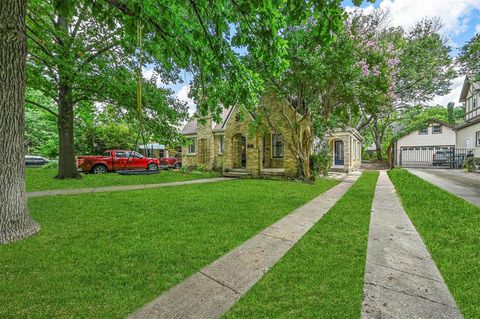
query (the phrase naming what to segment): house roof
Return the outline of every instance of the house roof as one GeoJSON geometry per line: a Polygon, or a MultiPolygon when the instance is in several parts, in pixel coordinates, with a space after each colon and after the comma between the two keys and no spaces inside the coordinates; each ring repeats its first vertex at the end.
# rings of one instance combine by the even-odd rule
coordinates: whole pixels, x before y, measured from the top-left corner
{"type": "MultiPolygon", "coordinates": [[[[422,127],[416,126],[408,130],[400,131],[397,135],[392,138],[392,142],[395,142],[420,129],[422,127]]],[[[451,128],[451,129],[455,129],[455,126],[444,121],[433,118],[432,118],[420,123],[423,125],[434,123],[438,123],[451,128]]]]}
{"type": "Polygon", "coordinates": [[[429,124],[434,122],[437,123],[447,126],[451,128],[454,128],[455,126],[449,123],[445,122],[444,121],[433,118],[434,119],[432,119],[428,122],[429,124]]]}
{"type": "Polygon", "coordinates": [[[363,137],[355,128],[351,127],[344,127],[342,128],[337,128],[327,132],[327,136],[333,137],[346,134],[350,134],[356,137],[359,141],[363,143],[364,142],[364,138],[363,137]]]}
{"type": "Polygon", "coordinates": [[[469,120],[455,127],[454,130],[457,130],[462,129],[468,127],[472,125],[480,122],[480,117],[476,117],[474,118],[469,120]]]}
{"type": "Polygon", "coordinates": [[[469,89],[470,91],[470,86],[473,86],[473,91],[476,91],[480,89],[480,83],[476,82],[473,82],[468,75],[464,77],[466,78],[465,79],[462,88],[459,100],[459,102],[465,102],[468,95],[469,89]]]}
{"type": "MultiPolygon", "coordinates": [[[[228,108],[230,109],[223,109],[219,119],[221,119],[219,123],[212,122],[212,127],[213,131],[223,131],[228,118],[233,108],[228,108]]],[[[196,117],[195,118],[195,114],[190,121],[184,126],[181,132],[184,135],[195,134],[197,133],[198,125],[198,121],[196,117]]]]}

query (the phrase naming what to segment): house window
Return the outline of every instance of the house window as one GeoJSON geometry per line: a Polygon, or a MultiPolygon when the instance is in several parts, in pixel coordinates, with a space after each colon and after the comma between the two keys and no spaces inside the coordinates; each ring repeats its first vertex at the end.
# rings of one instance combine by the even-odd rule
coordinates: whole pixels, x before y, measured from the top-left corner
{"type": "Polygon", "coordinates": [[[192,155],[195,154],[196,154],[196,138],[189,138],[190,142],[190,144],[188,146],[188,154],[192,155]]]}
{"type": "Polygon", "coordinates": [[[476,145],[477,147],[480,146],[480,131],[477,131],[476,134],[476,145]]]}
{"type": "Polygon", "coordinates": [[[277,134],[272,134],[272,151],[273,149],[272,156],[274,158],[283,158],[284,156],[284,144],[281,135],[277,134]]]}
{"type": "Polygon", "coordinates": [[[428,135],[428,127],[427,127],[420,129],[418,132],[419,135],[428,135]]]}
{"type": "Polygon", "coordinates": [[[472,100],[473,104],[473,108],[471,109],[476,109],[476,95],[473,95],[472,100]]]}
{"type": "Polygon", "coordinates": [[[442,132],[442,125],[433,125],[432,128],[432,134],[441,134],[442,132]]]}
{"type": "Polygon", "coordinates": [[[219,137],[219,154],[223,154],[224,152],[224,136],[222,135],[220,136],[219,137]]]}

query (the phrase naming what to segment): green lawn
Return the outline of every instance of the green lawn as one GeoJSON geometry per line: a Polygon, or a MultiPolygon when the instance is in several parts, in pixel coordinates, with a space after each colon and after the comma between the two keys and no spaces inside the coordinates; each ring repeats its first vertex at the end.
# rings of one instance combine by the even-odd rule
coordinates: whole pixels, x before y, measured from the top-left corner
{"type": "Polygon", "coordinates": [[[366,172],[336,204],[252,289],[232,309],[224,318],[359,318],[363,296],[363,284],[371,206],[378,172],[366,172]]]}
{"type": "Polygon", "coordinates": [[[58,180],[53,178],[56,174],[56,169],[32,168],[26,169],[26,187],[28,192],[35,191],[61,189],[83,188],[90,187],[112,186],[117,185],[126,185],[149,184],[180,181],[216,177],[220,174],[213,172],[205,172],[183,173],[171,170],[161,170],[160,174],[132,176],[124,176],[114,173],[110,173],[103,175],[86,174],[80,179],[76,179],[58,180]]]}
{"type": "Polygon", "coordinates": [[[389,170],[389,175],[401,198],[404,207],[410,218],[423,239],[465,318],[480,318],[480,208],[473,205],[413,175],[402,169],[389,170]]]}
{"type": "Polygon", "coordinates": [[[13,244],[0,246],[0,318],[120,318],[134,311],[160,294],[230,250],[304,203],[338,183],[333,180],[320,180],[314,185],[290,182],[259,180],[236,180],[227,182],[135,191],[35,198],[29,199],[29,207],[33,216],[42,226],[40,234],[13,244]]]}

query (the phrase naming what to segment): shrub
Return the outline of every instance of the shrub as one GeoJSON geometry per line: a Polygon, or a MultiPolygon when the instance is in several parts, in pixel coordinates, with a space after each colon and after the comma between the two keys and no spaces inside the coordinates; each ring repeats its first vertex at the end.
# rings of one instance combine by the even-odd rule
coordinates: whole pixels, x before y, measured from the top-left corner
{"type": "Polygon", "coordinates": [[[329,153],[329,149],[330,148],[327,147],[323,148],[317,153],[310,156],[310,165],[312,176],[322,175],[327,176],[331,165],[330,157],[329,153]]]}
{"type": "Polygon", "coordinates": [[[44,169],[57,169],[58,167],[58,161],[56,160],[51,160],[50,162],[41,167],[44,169]]]}
{"type": "Polygon", "coordinates": [[[467,158],[464,164],[464,168],[466,168],[468,172],[479,172],[480,170],[480,158],[476,157],[469,157],[471,158],[467,158]]]}

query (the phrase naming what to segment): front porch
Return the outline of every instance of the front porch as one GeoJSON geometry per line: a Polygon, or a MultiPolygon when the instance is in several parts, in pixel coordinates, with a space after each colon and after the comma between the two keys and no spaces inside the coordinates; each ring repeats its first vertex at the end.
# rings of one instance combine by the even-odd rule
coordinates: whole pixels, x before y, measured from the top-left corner
{"type": "Polygon", "coordinates": [[[226,146],[225,150],[226,154],[223,170],[223,175],[229,177],[241,177],[250,176],[267,178],[274,177],[279,177],[294,176],[296,172],[295,162],[290,152],[285,146],[281,135],[270,132],[260,132],[253,136],[249,136],[248,132],[236,132],[231,135],[226,132],[226,146]]]}

